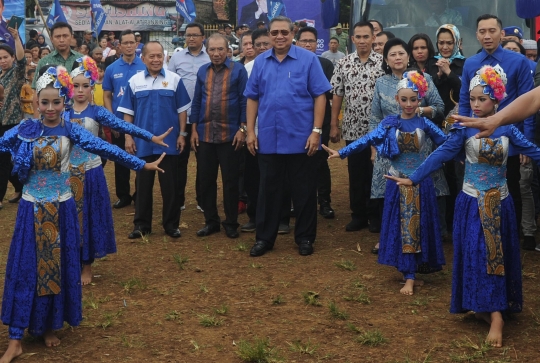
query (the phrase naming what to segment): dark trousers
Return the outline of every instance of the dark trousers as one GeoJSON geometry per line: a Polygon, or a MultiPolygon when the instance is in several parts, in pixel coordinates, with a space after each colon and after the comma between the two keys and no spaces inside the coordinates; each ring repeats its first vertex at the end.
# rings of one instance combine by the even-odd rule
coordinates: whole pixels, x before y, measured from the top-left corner
{"type": "MultiPolygon", "coordinates": [[[[124,166],[119,163],[115,162],[115,184],[116,196],[121,200],[127,200],[131,201],[132,197],[130,191],[130,169],[124,166]]],[[[125,138],[124,134],[120,134],[118,138],[116,138],[113,133],[112,138],[112,144],[113,144],[119,147],[123,150],[125,150],[125,138]]]]}
{"type": "MultiPolygon", "coordinates": [[[[13,167],[12,161],[10,153],[0,153],[0,203],[2,202],[5,196],[7,189],[8,181],[12,184],[15,189],[16,193],[22,192],[23,186],[19,181],[17,176],[11,174],[13,167]]],[[[5,132],[17,125],[7,125],[5,126],[0,126],[0,136],[3,136],[5,132]]]]}
{"type": "MultiPolygon", "coordinates": [[[[187,123],[186,127],[186,131],[188,134],[185,138],[186,143],[184,149],[180,154],[179,159],[179,202],[181,206],[185,205],[185,198],[186,192],[188,163],[190,157],[191,151],[191,144],[190,140],[192,131],[192,125],[187,123]]],[[[199,182],[198,173],[196,173],[195,187],[197,204],[200,205],[199,196],[199,182]]]]}
{"type": "Polygon", "coordinates": [[[517,225],[519,231],[521,227],[522,211],[522,203],[520,185],[521,174],[520,169],[520,159],[518,154],[514,156],[508,156],[507,161],[507,184],[509,192],[512,197],[514,203],[516,218],[517,225]]]}
{"type": "MultiPolygon", "coordinates": [[[[161,190],[163,204],[162,215],[162,225],[165,230],[173,230],[179,228],[181,210],[180,209],[178,184],[179,166],[179,155],[166,155],[159,166],[165,171],[162,173],[158,172],[158,178],[161,190]]],[[[156,171],[141,170],[137,172],[136,198],[134,224],[136,228],[147,231],[151,231],[152,225],[153,197],[153,189],[156,171]]],[[[147,162],[152,162],[158,159],[160,155],[152,155],[141,159],[147,162]]]]}
{"type": "Polygon", "coordinates": [[[200,205],[204,211],[205,221],[206,225],[219,226],[220,220],[217,208],[217,183],[218,171],[221,167],[222,182],[223,186],[223,201],[226,220],[222,223],[225,227],[229,227],[237,228],[238,208],[239,158],[241,150],[235,152],[235,147],[229,142],[216,144],[214,143],[200,142],[198,147],[197,166],[197,173],[200,183],[200,205]]]}
{"type": "Polygon", "coordinates": [[[246,211],[250,221],[254,223],[256,220],[256,209],[259,191],[260,181],[260,173],[258,161],[257,156],[252,155],[247,148],[244,148],[245,159],[244,178],[244,188],[246,192],[248,198],[247,209],[246,211]]]}
{"type": "Polygon", "coordinates": [[[258,154],[260,174],[260,184],[257,208],[256,231],[256,239],[273,245],[276,239],[283,205],[283,195],[286,181],[289,187],[296,214],[295,237],[295,242],[307,241],[314,242],[316,237],[317,217],[317,166],[318,160],[316,156],[310,157],[305,154],[258,154]]]}
{"type": "MultiPolygon", "coordinates": [[[[371,191],[371,185],[373,170],[373,164],[371,160],[371,152],[370,147],[358,153],[353,154],[348,157],[349,191],[349,195],[351,214],[353,220],[357,220],[365,224],[369,220],[380,221],[379,212],[382,216],[382,209],[377,201],[370,199],[371,191]]],[[[346,145],[350,144],[355,141],[346,141],[346,145]]]]}
{"type": "MultiPolygon", "coordinates": [[[[322,149],[318,151],[316,156],[319,160],[317,176],[318,203],[331,203],[331,198],[330,196],[331,192],[331,178],[330,169],[328,163],[328,153],[322,149]]],[[[323,125],[322,132],[321,142],[328,147],[330,129],[330,125],[323,125]]]]}

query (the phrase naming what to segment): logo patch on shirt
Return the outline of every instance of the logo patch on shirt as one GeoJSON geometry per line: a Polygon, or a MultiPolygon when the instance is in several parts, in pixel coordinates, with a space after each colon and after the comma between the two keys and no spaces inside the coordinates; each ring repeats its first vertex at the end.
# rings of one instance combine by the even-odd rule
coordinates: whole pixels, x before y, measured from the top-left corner
{"type": "Polygon", "coordinates": [[[113,75],[114,79],[123,78],[123,73],[118,73],[113,75]]]}
{"type": "Polygon", "coordinates": [[[162,83],[163,87],[167,87],[169,83],[170,82],[165,81],[162,81],[162,83]]]}
{"type": "Polygon", "coordinates": [[[117,96],[118,97],[122,97],[124,94],[124,87],[120,87],[120,90],[117,96]]]}

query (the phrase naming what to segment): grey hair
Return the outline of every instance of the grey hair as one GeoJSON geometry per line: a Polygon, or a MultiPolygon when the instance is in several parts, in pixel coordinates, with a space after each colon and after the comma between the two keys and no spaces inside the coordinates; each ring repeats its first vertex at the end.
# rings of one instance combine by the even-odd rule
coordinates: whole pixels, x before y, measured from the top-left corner
{"type": "Polygon", "coordinates": [[[293,31],[294,27],[294,25],[291,19],[287,17],[283,16],[278,16],[276,17],[275,17],[271,20],[269,25],[269,29],[271,29],[273,23],[279,21],[283,22],[287,22],[289,25],[289,30],[292,31],[293,31]]]}
{"type": "Polygon", "coordinates": [[[91,51],[91,55],[93,56],[95,52],[99,50],[103,51],[104,50],[100,47],[96,47],[91,51]]]}
{"type": "Polygon", "coordinates": [[[229,41],[224,35],[217,33],[212,33],[207,39],[207,45],[209,45],[209,41],[212,39],[221,39],[225,41],[226,48],[227,47],[229,47],[229,41]]]}

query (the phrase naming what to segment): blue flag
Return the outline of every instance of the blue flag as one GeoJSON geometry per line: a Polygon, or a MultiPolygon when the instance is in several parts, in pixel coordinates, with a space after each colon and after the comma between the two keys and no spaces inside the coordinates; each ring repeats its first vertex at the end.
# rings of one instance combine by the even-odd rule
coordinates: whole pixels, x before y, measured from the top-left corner
{"type": "Polygon", "coordinates": [[[99,0],[91,0],[90,3],[91,3],[92,31],[97,39],[105,23],[107,17],[105,13],[99,0]]]}
{"type": "Polygon", "coordinates": [[[47,25],[49,28],[57,22],[59,21],[62,22],[67,22],[66,18],[62,10],[59,0],[54,0],[53,4],[47,19],[47,25]]]}
{"type": "Polygon", "coordinates": [[[339,23],[340,11],[340,0],[321,0],[321,13],[323,24],[323,28],[327,29],[331,28],[335,26],[339,23]]]}
{"type": "Polygon", "coordinates": [[[194,21],[196,17],[196,9],[193,0],[176,0],[176,8],[177,12],[181,14],[184,18],[187,23],[190,23],[194,21]]]}

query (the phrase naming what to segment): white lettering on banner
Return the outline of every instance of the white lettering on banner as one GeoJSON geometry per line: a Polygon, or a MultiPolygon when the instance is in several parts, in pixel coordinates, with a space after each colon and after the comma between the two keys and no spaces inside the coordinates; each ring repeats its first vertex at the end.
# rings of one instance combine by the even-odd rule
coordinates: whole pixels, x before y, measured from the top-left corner
{"type": "Polygon", "coordinates": [[[324,49],[324,39],[317,39],[317,49],[324,49]]]}

